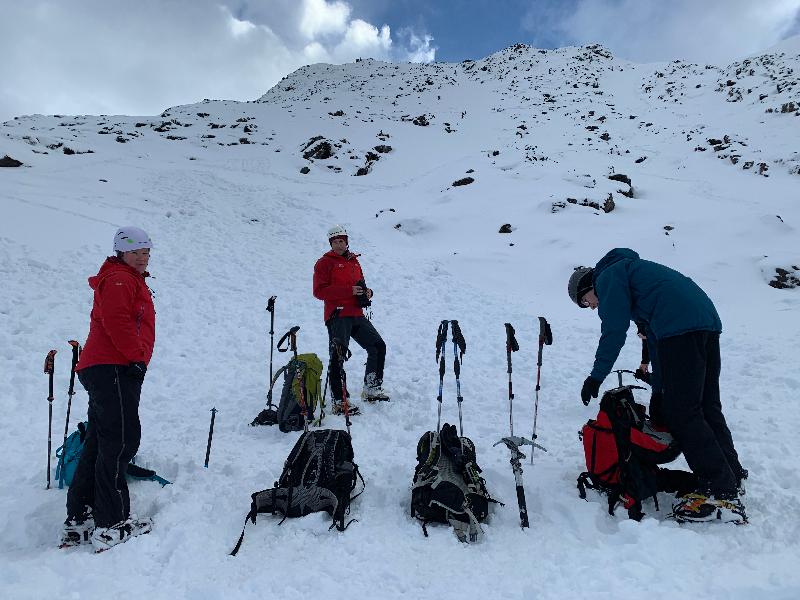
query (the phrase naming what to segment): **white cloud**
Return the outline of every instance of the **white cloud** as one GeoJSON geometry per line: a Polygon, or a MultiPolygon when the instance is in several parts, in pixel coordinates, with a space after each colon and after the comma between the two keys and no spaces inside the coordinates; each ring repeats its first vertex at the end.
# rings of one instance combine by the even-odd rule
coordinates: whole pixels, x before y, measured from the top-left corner
{"type": "Polygon", "coordinates": [[[77,0],[70,2],[0,0],[0,122],[24,113],[156,115],[169,106],[199,101],[205,98],[250,100],[259,97],[286,74],[305,64],[316,62],[349,62],[356,58],[407,59],[415,49],[393,40],[388,25],[378,27],[354,16],[352,7],[342,0],[270,0],[269,4],[252,0],[136,0],[77,0]]]}
{"type": "Polygon", "coordinates": [[[406,30],[401,32],[408,37],[408,47],[405,60],[412,62],[418,62],[425,63],[434,61],[437,49],[432,43],[434,38],[430,35],[426,34],[422,36],[417,35],[412,31],[406,30]]]}
{"type": "Polygon", "coordinates": [[[561,6],[545,10],[540,7],[526,15],[524,22],[535,38],[544,39],[545,34],[536,32],[557,32],[565,43],[583,44],[599,42],[620,56],[638,62],[661,61],[679,59],[716,64],[727,64],[743,56],[755,53],[773,45],[791,32],[800,13],[800,0],[673,0],[669,2],[649,0],[579,0],[568,12],[561,6]]]}
{"type": "Polygon", "coordinates": [[[345,32],[348,27],[348,23],[351,10],[350,6],[338,0],[330,3],[325,0],[302,0],[302,14],[299,27],[301,33],[309,39],[322,35],[335,34],[345,32]]]}

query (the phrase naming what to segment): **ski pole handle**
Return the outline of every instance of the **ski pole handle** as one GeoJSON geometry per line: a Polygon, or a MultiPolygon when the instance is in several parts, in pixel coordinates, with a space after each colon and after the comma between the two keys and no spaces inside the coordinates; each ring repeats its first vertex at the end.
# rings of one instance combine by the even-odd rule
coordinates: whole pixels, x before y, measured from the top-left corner
{"type": "Polygon", "coordinates": [[[537,363],[538,367],[542,365],[542,350],[544,345],[551,345],[553,341],[551,327],[544,317],[538,317],[540,326],[539,333],[539,339],[537,363]]]}
{"type": "Polygon", "coordinates": [[[266,310],[271,313],[274,313],[275,307],[276,296],[273,296],[269,297],[267,305],[266,310]]]}
{"type": "Polygon", "coordinates": [[[54,399],[53,385],[54,371],[54,365],[55,355],[57,354],[57,350],[53,349],[54,350],[50,350],[46,356],[44,364],[44,373],[49,376],[49,391],[47,400],[52,403],[54,399]]]}
{"type": "Polygon", "coordinates": [[[457,346],[460,352],[459,360],[463,360],[463,356],[466,351],[466,342],[462,332],[458,320],[451,320],[452,338],[453,343],[457,346]]]}
{"type": "Polygon", "coordinates": [[[69,385],[68,394],[70,397],[74,395],[74,385],[76,372],[75,370],[79,360],[80,353],[82,349],[79,343],[75,340],[69,340],[68,342],[72,347],[72,356],[70,380],[69,385]]]}
{"type": "Polygon", "coordinates": [[[296,335],[300,328],[299,326],[293,326],[290,330],[285,333],[279,340],[277,344],[277,348],[279,352],[286,352],[291,350],[296,353],[296,335]],[[284,348],[284,343],[287,345],[284,348]]]}

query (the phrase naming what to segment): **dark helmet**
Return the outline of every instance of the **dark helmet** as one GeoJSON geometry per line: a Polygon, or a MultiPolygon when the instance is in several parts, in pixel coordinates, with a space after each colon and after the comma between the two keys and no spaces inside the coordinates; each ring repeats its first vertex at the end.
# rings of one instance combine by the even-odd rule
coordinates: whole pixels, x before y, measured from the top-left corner
{"type": "Polygon", "coordinates": [[[593,282],[593,275],[594,269],[590,267],[577,267],[569,278],[568,287],[568,294],[572,301],[582,308],[581,300],[584,294],[594,287],[593,282]]]}

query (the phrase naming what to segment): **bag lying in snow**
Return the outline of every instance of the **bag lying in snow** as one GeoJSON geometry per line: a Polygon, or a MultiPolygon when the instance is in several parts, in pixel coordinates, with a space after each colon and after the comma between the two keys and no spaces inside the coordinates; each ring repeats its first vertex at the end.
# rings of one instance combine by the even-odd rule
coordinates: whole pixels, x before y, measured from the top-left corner
{"type": "Polygon", "coordinates": [[[655,430],[651,426],[644,406],[635,401],[632,391],[636,386],[625,385],[609,390],[603,395],[597,417],[588,421],[578,435],[583,441],[587,470],[578,477],[578,488],[580,497],[585,499],[587,487],[608,495],[608,511],[612,516],[618,502],[622,502],[631,519],[640,520],[644,514],[641,503],[645,499],[653,497],[658,511],[656,495],[658,491],[673,492],[692,491],[698,482],[692,473],[661,468],[657,465],[674,461],[682,452],[669,432],[655,430]]]}
{"type": "MultiPolygon", "coordinates": [[[[246,528],[248,518],[255,524],[257,513],[281,514],[285,517],[301,517],[313,512],[324,511],[333,517],[331,528],[335,527],[340,531],[344,531],[352,520],[345,525],[344,518],[349,512],[350,502],[363,492],[365,484],[354,461],[354,455],[350,435],[345,431],[326,429],[307,431],[302,434],[289,454],[280,477],[273,488],[251,494],[251,508],[245,520],[246,528]],[[350,495],[356,487],[358,478],[362,483],[362,489],[358,494],[350,495]]],[[[231,555],[236,555],[243,541],[244,528],[231,555]]]]}
{"type": "Polygon", "coordinates": [[[299,431],[304,429],[304,423],[300,399],[303,398],[307,407],[307,420],[311,422],[317,406],[321,402],[323,364],[315,353],[306,353],[293,358],[276,372],[270,384],[270,399],[272,395],[272,390],[280,375],[284,375],[284,382],[277,410],[264,408],[250,425],[273,425],[277,424],[282,432],[299,431]]]}
{"type": "Polygon", "coordinates": [[[458,538],[463,542],[478,540],[482,532],[479,523],[487,518],[489,502],[498,502],[491,498],[477,462],[474,443],[468,437],[459,437],[455,426],[445,423],[439,433],[429,431],[422,435],[417,446],[417,461],[412,486],[411,515],[422,521],[423,533],[427,536],[427,522],[438,522],[452,525],[458,538]]]}
{"type": "MultiPolygon", "coordinates": [[[[88,422],[79,422],[76,431],[69,435],[65,444],[56,450],[56,457],[60,459],[57,463],[55,478],[59,481],[59,488],[71,486],[84,446],[85,438],[88,427],[88,422]]],[[[127,477],[135,479],[156,481],[163,487],[172,483],[159,475],[153,470],[143,468],[131,462],[127,469],[127,477]]]]}

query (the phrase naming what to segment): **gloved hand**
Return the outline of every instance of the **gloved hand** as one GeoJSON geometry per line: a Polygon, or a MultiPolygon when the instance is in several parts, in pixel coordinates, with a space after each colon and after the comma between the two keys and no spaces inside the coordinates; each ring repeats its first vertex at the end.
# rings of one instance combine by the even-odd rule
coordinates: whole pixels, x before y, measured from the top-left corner
{"type": "Polygon", "coordinates": [[[600,382],[590,376],[584,381],[581,393],[581,399],[584,405],[588,406],[591,398],[597,398],[599,393],[600,382]]]}
{"type": "Polygon", "coordinates": [[[125,371],[125,374],[132,379],[141,382],[144,380],[147,368],[144,362],[135,362],[129,364],[125,371]]]}

